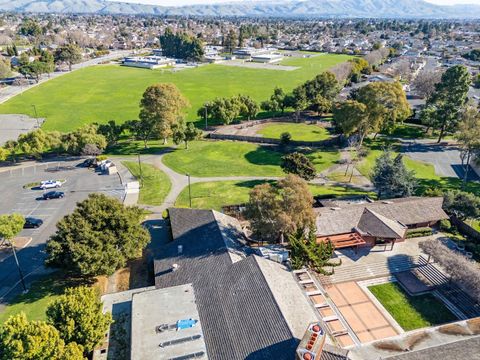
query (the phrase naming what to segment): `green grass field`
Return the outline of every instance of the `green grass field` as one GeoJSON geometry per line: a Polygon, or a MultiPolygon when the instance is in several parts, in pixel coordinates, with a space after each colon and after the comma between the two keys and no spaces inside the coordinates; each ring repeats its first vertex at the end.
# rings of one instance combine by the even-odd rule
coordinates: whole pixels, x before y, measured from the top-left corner
{"type": "Polygon", "coordinates": [[[262,135],[266,138],[280,139],[282,133],[288,132],[292,135],[292,140],[297,141],[321,141],[327,139],[331,136],[329,132],[323,127],[313,124],[297,123],[299,124],[291,123],[269,123],[262,127],[257,133],[262,135]]]}
{"type": "MultiPolygon", "coordinates": [[[[242,204],[247,202],[249,198],[249,192],[255,186],[265,181],[221,181],[219,182],[214,182],[196,183],[191,185],[192,203],[193,208],[222,210],[222,206],[242,204]]],[[[335,197],[357,195],[367,195],[375,197],[375,194],[366,192],[358,189],[338,186],[310,185],[309,186],[313,196],[335,197]]],[[[189,207],[189,198],[188,187],[181,192],[176,201],[175,206],[182,207],[189,207]]]]}
{"type": "Polygon", "coordinates": [[[168,82],[175,83],[192,104],[187,113],[187,119],[192,121],[197,119],[196,111],[206,101],[221,96],[231,96],[241,93],[250,95],[257,101],[267,100],[276,86],[282,87],[288,92],[296,86],[335,65],[352,57],[345,55],[326,54],[306,59],[289,59],[285,61],[294,63],[302,68],[292,71],[283,71],[232,67],[212,64],[174,72],[170,70],[151,70],[108,65],[90,67],[64,75],[33,88],[13,98],[0,106],[0,113],[18,113],[33,116],[33,104],[37,107],[38,116],[48,119],[42,127],[47,130],[71,131],[83,124],[95,122],[104,123],[112,119],[121,122],[138,117],[139,103],[142,94],[146,87],[155,83],[168,82]]]}
{"type": "MultiPolygon", "coordinates": [[[[162,205],[171,188],[171,182],[166,174],[152,165],[148,164],[142,163],[142,179],[143,177],[142,185],[139,196],[139,203],[149,205],[162,205]]],[[[121,163],[126,166],[134,176],[140,179],[140,169],[137,162],[129,161],[125,161],[121,163]]]]}
{"type": "Polygon", "coordinates": [[[47,276],[40,280],[33,283],[30,287],[28,293],[19,295],[10,302],[0,314],[0,325],[12,315],[15,315],[23,311],[29,320],[45,320],[46,316],[45,311],[50,302],[57,298],[64,292],[65,288],[72,285],[69,281],[64,278],[58,273],[54,273],[54,274],[47,276]]]}
{"type": "Polygon", "coordinates": [[[396,283],[387,283],[368,287],[368,288],[405,331],[441,324],[457,320],[457,318],[447,309],[443,303],[434,296],[430,294],[414,296],[409,295],[396,283]]]}
{"type": "MultiPolygon", "coordinates": [[[[255,144],[243,142],[219,141],[195,141],[190,144],[188,150],[181,147],[164,156],[163,160],[166,165],[179,173],[184,174],[188,173],[193,176],[203,177],[218,176],[283,176],[284,174],[280,167],[281,159],[284,153],[275,150],[275,147],[267,146],[262,146],[255,144]]],[[[318,171],[325,170],[339,160],[339,155],[338,151],[313,151],[307,155],[312,161],[318,171]]]]}

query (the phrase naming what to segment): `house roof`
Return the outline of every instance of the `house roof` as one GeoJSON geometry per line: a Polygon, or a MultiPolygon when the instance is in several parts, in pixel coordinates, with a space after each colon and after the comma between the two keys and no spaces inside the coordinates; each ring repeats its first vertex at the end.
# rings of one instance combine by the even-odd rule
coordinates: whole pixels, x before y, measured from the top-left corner
{"type": "Polygon", "coordinates": [[[419,360],[430,359],[453,360],[461,359],[464,360],[471,360],[478,359],[479,354],[477,349],[480,349],[480,337],[477,336],[466,340],[457,341],[452,343],[441,345],[407,353],[386,358],[389,360],[419,360]]]}
{"type": "Polygon", "coordinates": [[[319,320],[291,274],[282,266],[243,251],[240,243],[235,241],[235,234],[238,229],[235,219],[210,210],[170,209],[169,213],[174,241],[166,245],[160,256],[154,263],[156,288],[165,288],[191,283],[195,292],[195,298],[209,359],[293,359],[300,338],[310,322],[319,320]],[[183,245],[182,253],[178,254],[178,245],[183,245]],[[178,264],[176,270],[172,270],[172,263],[178,264]]]}
{"type": "Polygon", "coordinates": [[[358,223],[357,227],[360,232],[367,235],[380,238],[391,238],[395,239],[404,237],[407,229],[407,227],[395,220],[390,219],[368,208],[365,208],[358,223]]]}
{"type": "Polygon", "coordinates": [[[317,230],[317,235],[321,236],[325,236],[352,232],[359,224],[365,209],[373,211],[378,219],[380,216],[405,225],[412,225],[422,223],[437,221],[449,218],[442,208],[443,202],[443,197],[409,197],[407,198],[395,199],[358,204],[341,204],[340,207],[325,207],[316,209],[318,215],[316,220],[317,230]]]}

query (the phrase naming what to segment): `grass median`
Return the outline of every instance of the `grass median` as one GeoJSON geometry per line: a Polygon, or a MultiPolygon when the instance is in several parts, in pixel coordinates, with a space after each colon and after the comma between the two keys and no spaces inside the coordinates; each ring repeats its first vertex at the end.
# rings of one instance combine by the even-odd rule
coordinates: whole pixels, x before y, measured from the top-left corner
{"type": "MultiPolygon", "coordinates": [[[[142,185],[139,196],[139,203],[147,205],[162,205],[172,186],[170,180],[166,174],[159,169],[149,164],[141,163],[142,179],[142,185]]],[[[128,161],[123,161],[122,164],[125,165],[134,176],[140,179],[140,168],[138,162],[128,161]]]]}

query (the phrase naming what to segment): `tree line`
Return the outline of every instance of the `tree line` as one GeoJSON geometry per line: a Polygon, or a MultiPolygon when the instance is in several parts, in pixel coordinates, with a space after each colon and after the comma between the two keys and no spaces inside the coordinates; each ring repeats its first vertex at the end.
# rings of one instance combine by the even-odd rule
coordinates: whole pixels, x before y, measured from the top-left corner
{"type": "Polygon", "coordinates": [[[192,61],[201,61],[204,55],[203,45],[200,39],[182,32],[174,33],[171,28],[167,28],[162,35],[159,36],[160,46],[164,56],[192,61]]]}

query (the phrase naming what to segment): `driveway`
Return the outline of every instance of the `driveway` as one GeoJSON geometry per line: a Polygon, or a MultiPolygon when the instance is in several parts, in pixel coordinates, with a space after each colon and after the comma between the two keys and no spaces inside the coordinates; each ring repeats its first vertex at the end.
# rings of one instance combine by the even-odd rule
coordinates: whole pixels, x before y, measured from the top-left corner
{"type": "MultiPolygon", "coordinates": [[[[464,173],[460,156],[460,150],[454,146],[448,146],[433,144],[426,144],[411,142],[404,145],[403,150],[410,158],[432,164],[434,166],[436,175],[444,177],[457,177],[463,179],[464,173]]],[[[469,180],[480,180],[471,167],[469,173],[469,180]]]]}
{"type": "MultiPolygon", "coordinates": [[[[39,229],[25,229],[18,236],[32,237],[32,241],[24,248],[18,251],[18,257],[28,285],[46,271],[43,265],[45,255],[43,251],[47,240],[56,230],[56,224],[63,216],[72,212],[78,202],[84,200],[91,193],[98,192],[121,199],[125,192],[118,175],[100,175],[92,170],[76,167],[81,160],[41,164],[4,171],[0,170],[0,189],[1,193],[0,214],[16,212],[43,220],[44,224],[39,229]],[[64,199],[36,200],[43,195],[43,191],[24,187],[27,184],[50,179],[62,179],[67,180],[60,190],[66,193],[64,199]]],[[[20,291],[19,275],[12,256],[2,256],[0,263],[0,305],[20,291]]]]}

